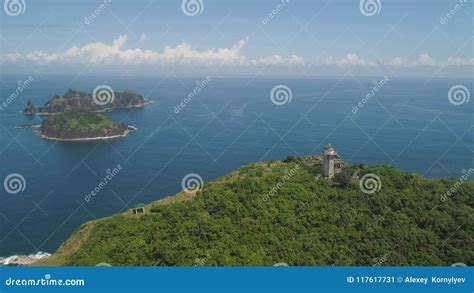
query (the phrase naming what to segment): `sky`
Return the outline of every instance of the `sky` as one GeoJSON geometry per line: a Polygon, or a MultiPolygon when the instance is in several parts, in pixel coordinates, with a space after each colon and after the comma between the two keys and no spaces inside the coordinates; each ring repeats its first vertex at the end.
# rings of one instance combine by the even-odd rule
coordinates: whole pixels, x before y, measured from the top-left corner
{"type": "Polygon", "coordinates": [[[61,0],[5,0],[0,22],[1,38],[0,63],[2,74],[17,73],[105,73],[112,72],[123,75],[136,73],[147,74],[197,74],[242,75],[257,74],[262,76],[273,75],[325,76],[350,74],[364,76],[394,76],[463,77],[472,78],[474,65],[473,50],[473,0],[467,0],[239,0],[170,0],[166,1],[142,0],[61,0]]]}

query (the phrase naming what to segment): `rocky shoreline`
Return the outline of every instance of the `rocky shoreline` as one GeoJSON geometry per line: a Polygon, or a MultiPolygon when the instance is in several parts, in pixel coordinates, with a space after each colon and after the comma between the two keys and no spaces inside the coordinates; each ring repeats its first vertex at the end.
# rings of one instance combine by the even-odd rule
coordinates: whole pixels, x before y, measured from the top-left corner
{"type": "Polygon", "coordinates": [[[125,137],[130,133],[136,131],[136,127],[122,123],[113,121],[109,118],[100,114],[81,108],[72,108],[52,116],[44,117],[41,125],[36,131],[37,134],[42,137],[47,139],[59,141],[86,141],[112,139],[125,137]]]}
{"type": "Polygon", "coordinates": [[[20,129],[31,128],[37,128],[41,127],[41,125],[31,124],[22,124],[24,125],[19,125],[14,128],[16,128],[20,129]]]}
{"type": "Polygon", "coordinates": [[[75,138],[61,138],[49,136],[46,135],[41,133],[41,131],[37,130],[36,133],[41,137],[45,139],[53,140],[58,141],[71,142],[90,141],[107,140],[121,138],[125,137],[129,134],[137,130],[137,128],[131,125],[127,125],[127,129],[121,134],[114,135],[108,136],[93,137],[75,138]]]}
{"type": "Polygon", "coordinates": [[[23,255],[15,255],[7,257],[0,257],[0,266],[24,266],[33,264],[38,261],[43,260],[51,256],[51,254],[44,252],[39,252],[35,254],[23,255]]]}
{"type": "Polygon", "coordinates": [[[32,101],[28,100],[26,107],[21,113],[25,115],[30,115],[51,116],[62,112],[70,108],[80,108],[92,111],[93,112],[102,112],[111,111],[117,109],[123,109],[140,108],[155,102],[141,95],[130,90],[127,90],[123,92],[109,92],[104,101],[101,100],[93,94],[69,89],[63,96],[56,95],[51,99],[42,107],[35,107],[32,101]]]}
{"type": "MultiPolygon", "coordinates": [[[[129,109],[142,108],[148,105],[156,103],[154,102],[156,101],[148,100],[142,104],[132,105],[121,107],[106,108],[99,110],[94,110],[91,112],[98,113],[110,112],[118,109],[129,109]]],[[[24,115],[31,115],[33,114],[41,116],[53,116],[58,114],[61,112],[55,112],[51,113],[45,112],[32,112],[26,113],[24,109],[23,111],[20,112],[24,115]]]]}

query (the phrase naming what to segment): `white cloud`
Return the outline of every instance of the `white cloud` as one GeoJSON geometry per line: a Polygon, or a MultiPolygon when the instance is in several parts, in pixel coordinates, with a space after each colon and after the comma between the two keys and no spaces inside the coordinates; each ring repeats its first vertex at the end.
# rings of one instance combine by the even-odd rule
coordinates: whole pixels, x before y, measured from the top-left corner
{"type": "MultiPolygon", "coordinates": [[[[1,62],[15,66],[26,62],[38,65],[50,65],[54,66],[82,64],[98,65],[103,67],[117,65],[147,65],[151,66],[164,65],[218,66],[238,66],[242,67],[263,66],[268,66],[270,70],[274,66],[284,66],[297,68],[303,66],[308,66],[302,57],[294,55],[287,56],[275,55],[259,58],[252,58],[245,56],[241,52],[248,42],[248,38],[241,39],[231,47],[203,50],[199,51],[186,42],[173,46],[167,46],[161,51],[148,50],[139,48],[126,48],[128,36],[124,35],[119,37],[110,44],[100,42],[90,43],[81,47],[77,46],[72,47],[62,52],[51,53],[42,51],[35,51],[25,54],[15,53],[4,55],[1,62]]],[[[454,68],[470,66],[474,66],[474,58],[468,59],[456,57],[452,57],[446,60],[437,60],[426,53],[421,54],[413,58],[399,57],[385,60],[367,60],[356,53],[352,52],[338,58],[329,57],[320,62],[310,64],[309,68],[316,68],[323,66],[329,70],[343,70],[348,67],[358,67],[365,70],[384,70],[385,65],[397,70],[410,70],[414,68],[423,68],[428,69],[432,67],[450,66],[454,68]]],[[[143,32],[139,38],[142,42],[148,37],[143,32]]]]}
{"type": "Polygon", "coordinates": [[[344,66],[349,65],[354,66],[356,65],[365,66],[367,65],[366,61],[360,58],[357,54],[351,53],[349,54],[348,54],[343,58],[334,62],[339,66],[344,66]]]}
{"type": "Polygon", "coordinates": [[[396,57],[389,62],[389,65],[394,68],[397,69],[398,69],[405,66],[405,59],[401,57],[396,57]]]}
{"type": "Polygon", "coordinates": [[[396,57],[392,59],[388,64],[395,69],[406,68],[418,67],[423,66],[435,67],[452,66],[470,66],[474,65],[474,58],[469,59],[465,59],[457,57],[451,57],[444,61],[435,59],[428,54],[424,53],[419,55],[414,59],[410,60],[409,58],[396,57]]]}
{"type": "Polygon", "coordinates": [[[449,57],[447,61],[447,65],[458,66],[474,65],[474,58],[468,59],[464,59],[456,57],[449,57]]]}
{"type": "MultiPolygon", "coordinates": [[[[90,43],[82,47],[73,46],[64,52],[54,53],[49,53],[41,51],[37,51],[24,55],[15,53],[4,56],[4,60],[8,62],[16,62],[24,60],[38,64],[85,64],[92,63],[100,65],[105,64],[148,64],[152,65],[171,64],[212,65],[288,65],[303,64],[303,58],[293,55],[287,58],[277,55],[259,59],[250,59],[242,55],[240,51],[248,42],[248,38],[244,38],[229,48],[207,49],[209,50],[200,51],[193,49],[191,45],[185,42],[174,47],[166,46],[162,52],[149,50],[143,50],[138,48],[132,49],[124,49],[124,45],[128,42],[128,35],[123,35],[118,38],[110,45],[102,42],[90,43]]],[[[142,33],[140,40],[146,39],[146,35],[142,33]]]]}
{"type": "Polygon", "coordinates": [[[417,57],[419,58],[416,60],[414,65],[430,66],[434,66],[438,64],[437,63],[432,57],[427,54],[421,54],[417,57]]]}
{"type": "Polygon", "coordinates": [[[335,65],[340,67],[355,66],[360,66],[365,67],[372,66],[370,67],[376,66],[375,62],[369,62],[358,56],[357,54],[353,53],[349,53],[342,58],[340,59],[335,59],[332,57],[327,58],[324,62],[325,65],[335,65]]]}
{"type": "Polygon", "coordinates": [[[275,55],[267,57],[258,59],[259,60],[252,60],[252,63],[258,65],[258,64],[269,65],[276,65],[284,63],[284,64],[293,65],[301,65],[305,64],[303,58],[293,55],[288,58],[284,58],[279,55],[275,55]]]}
{"type": "Polygon", "coordinates": [[[396,57],[388,61],[379,60],[371,61],[366,60],[355,53],[348,53],[344,57],[337,59],[333,57],[329,57],[325,59],[322,65],[342,67],[342,68],[351,66],[356,67],[356,66],[368,68],[382,66],[389,66],[395,69],[419,67],[430,67],[453,66],[459,66],[474,65],[474,59],[450,58],[445,61],[435,59],[428,54],[425,53],[421,54],[414,58],[396,57]]]}

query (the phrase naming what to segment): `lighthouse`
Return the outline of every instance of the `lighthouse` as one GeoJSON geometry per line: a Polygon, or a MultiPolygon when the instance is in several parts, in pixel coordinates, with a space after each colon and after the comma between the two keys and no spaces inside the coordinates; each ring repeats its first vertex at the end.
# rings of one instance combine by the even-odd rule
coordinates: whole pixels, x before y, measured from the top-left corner
{"type": "Polygon", "coordinates": [[[334,147],[329,143],[324,147],[323,154],[323,168],[325,176],[329,178],[333,178],[335,174],[340,172],[341,171],[342,163],[342,159],[337,153],[334,147]]]}

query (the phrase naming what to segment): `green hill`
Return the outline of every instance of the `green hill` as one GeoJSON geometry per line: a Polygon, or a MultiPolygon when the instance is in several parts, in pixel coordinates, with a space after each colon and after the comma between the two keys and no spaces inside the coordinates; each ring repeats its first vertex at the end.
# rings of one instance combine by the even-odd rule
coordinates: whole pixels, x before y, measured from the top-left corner
{"type": "Polygon", "coordinates": [[[98,87],[98,92],[94,95],[93,93],[89,94],[85,92],[69,89],[63,96],[56,95],[52,98],[42,107],[35,107],[32,101],[28,99],[27,106],[22,113],[26,115],[36,114],[43,115],[56,114],[72,108],[79,108],[96,112],[103,111],[109,109],[117,109],[142,107],[152,103],[152,101],[135,92],[128,90],[121,92],[115,92],[111,89],[107,89],[107,87],[98,87]]]}
{"type": "Polygon", "coordinates": [[[247,165],[227,175],[205,184],[195,197],[183,193],[147,206],[145,215],[135,216],[128,212],[85,224],[49,259],[37,265],[95,265],[104,261],[114,266],[129,265],[135,266],[214,265],[224,266],[245,265],[273,265],[279,263],[294,265],[447,265],[460,262],[474,266],[474,182],[466,182],[456,185],[457,179],[427,179],[386,166],[365,167],[364,172],[378,174],[382,183],[380,191],[369,195],[360,191],[358,179],[343,185],[325,179],[315,180],[314,170],[291,162],[272,161],[267,163],[247,165]],[[453,186],[457,186],[454,193],[441,201],[442,196],[453,186]]]}
{"type": "Polygon", "coordinates": [[[89,110],[78,108],[70,108],[58,114],[47,117],[45,117],[42,124],[38,130],[39,134],[47,138],[54,139],[70,140],[89,139],[104,137],[108,137],[125,136],[130,130],[127,125],[120,123],[115,123],[107,117],[89,110]]]}

